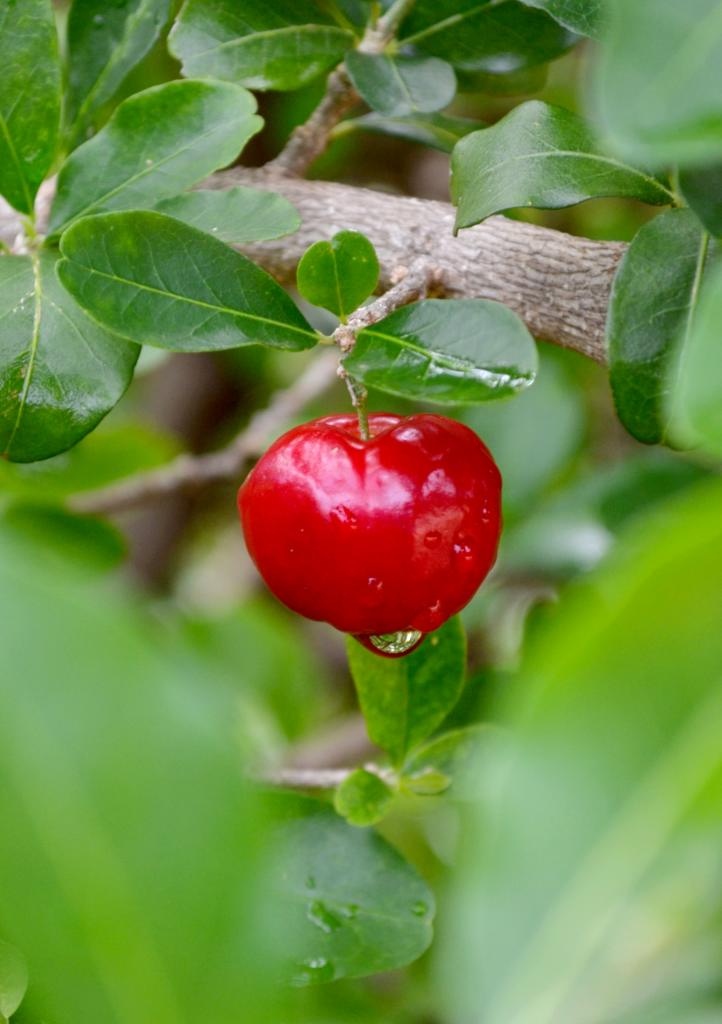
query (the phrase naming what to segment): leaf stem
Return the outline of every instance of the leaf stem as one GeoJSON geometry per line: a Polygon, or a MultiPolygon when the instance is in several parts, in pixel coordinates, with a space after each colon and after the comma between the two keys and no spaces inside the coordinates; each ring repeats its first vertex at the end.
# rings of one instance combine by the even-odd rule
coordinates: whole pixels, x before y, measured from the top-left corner
{"type": "Polygon", "coordinates": [[[390,7],[384,16],[380,18],[375,29],[388,41],[394,36],[400,24],[411,10],[415,4],[416,0],[396,0],[390,7]]]}

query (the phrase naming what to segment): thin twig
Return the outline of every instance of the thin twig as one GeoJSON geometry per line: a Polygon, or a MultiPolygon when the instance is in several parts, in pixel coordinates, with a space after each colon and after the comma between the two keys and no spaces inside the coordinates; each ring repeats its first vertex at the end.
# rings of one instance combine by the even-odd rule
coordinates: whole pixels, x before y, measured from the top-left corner
{"type": "MultiPolygon", "coordinates": [[[[308,790],[329,789],[334,789],[346,780],[356,769],[344,767],[342,768],[281,768],[262,771],[255,773],[252,777],[255,782],[278,787],[308,790]]],[[[362,766],[367,771],[376,775],[384,781],[393,782],[395,777],[390,770],[382,768],[372,763],[367,763],[362,766]]]]}

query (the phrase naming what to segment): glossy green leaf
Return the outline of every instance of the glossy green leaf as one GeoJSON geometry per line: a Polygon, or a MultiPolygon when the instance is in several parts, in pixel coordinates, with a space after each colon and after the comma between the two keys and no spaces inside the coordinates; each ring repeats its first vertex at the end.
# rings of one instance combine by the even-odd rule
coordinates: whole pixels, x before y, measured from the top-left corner
{"type": "Polygon", "coordinates": [[[297,231],[301,224],[301,219],[295,207],[282,195],[264,190],[244,187],[236,187],[226,190],[196,190],[161,201],[156,207],[158,211],[173,217],[229,243],[239,244],[278,238],[297,231]]]}
{"type": "Polygon", "coordinates": [[[27,964],[24,957],[18,949],[10,944],[0,940],[0,1019],[11,1017],[21,1004],[27,990],[28,978],[27,964]]]}
{"type": "Polygon", "coordinates": [[[394,792],[379,775],[362,768],[354,771],[337,787],[334,796],[334,806],[338,814],[345,818],[350,824],[361,827],[373,825],[384,818],[394,798],[394,792]]]}
{"type": "Polygon", "coordinates": [[[449,1019],[501,1024],[583,1020],[592,998],[594,1021],[652,1020],[653,1005],[677,1006],[690,981],[696,991],[710,991],[719,974],[715,954],[719,916],[719,822],[722,811],[722,689],[719,682],[722,659],[722,490],[719,482],[693,491],[641,523],[594,579],[563,597],[558,613],[537,634],[523,673],[492,713],[510,732],[499,757],[487,767],[486,784],[469,821],[453,906],[444,928],[444,1010],[449,1019]],[[701,942],[703,956],[691,974],[690,959],[701,942]]]}
{"type": "Polygon", "coordinates": [[[458,70],[470,72],[481,71],[496,74],[504,74],[541,64],[560,56],[576,42],[577,38],[542,11],[536,10],[514,0],[490,4],[464,0],[460,3],[439,3],[434,0],[422,0],[413,7],[410,16],[403,24],[399,33],[401,45],[410,45],[448,61],[458,70]]]}
{"type": "Polygon", "coordinates": [[[448,63],[435,57],[429,57],[365,53],[359,50],[352,50],[346,56],[345,65],[353,84],[364,101],[376,112],[391,117],[405,116],[418,112],[427,113],[443,109],[453,100],[456,90],[456,81],[453,69],[448,63]]]}
{"type": "Polygon", "coordinates": [[[486,725],[472,725],[446,732],[419,747],[407,760],[401,781],[402,787],[418,795],[435,795],[451,789],[455,796],[465,796],[479,791],[475,782],[482,763],[481,754],[482,744],[499,741],[498,731],[486,725]]]}
{"type": "Polygon", "coordinates": [[[389,118],[375,113],[371,113],[343,122],[344,132],[359,129],[397,137],[431,147],[447,153],[451,152],[457,141],[465,135],[482,127],[480,121],[438,113],[389,118]]]}
{"type": "Polygon", "coordinates": [[[215,170],[232,162],[249,139],[261,129],[263,121],[255,114],[256,99],[245,90],[228,82],[174,81],[141,92],[124,101],[107,124],[98,134],[72,153],[61,169],[48,232],[55,234],[80,217],[105,211],[148,207],[191,186],[215,170]]]}
{"type": "Polygon", "coordinates": [[[370,738],[387,751],[394,765],[402,764],[406,756],[439,726],[459,698],[465,677],[466,657],[466,640],[459,618],[454,617],[432,634],[412,653],[397,659],[384,658],[369,651],[352,638],[347,641],[349,664],[370,738]]]}
{"type": "Polygon", "coordinates": [[[354,33],[339,26],[321,5],[310,0],[243,0],[242,5],[235,0],[187,0],[169,38],[170,51],[181,61],[185,76],[213,77],[235,81],[254,89],[297,89],[341,61],[344,54],[354,43],[354,33]]]}
{"type": "Polygon", "coordinates": [[[302,985],[348,977],[360,977],[397,968],[417,959],[431,942],[435,900],[429,887],[395,850],[372,830],[355,828],[340,819],[330,808],[316,800],[288,797],[280,801],[290,812],[279,830],[280,857],[277,870],[284,902],[282,930],[284,948],[292,947],[297,951],[291,970],[294,984],[302,985]]]}
{"type": "Polygon", "coordinates": [[[494,301],[466,299],[450,300],[431,299],[400,308],[379,323],[361,331],[351,352],[344,360],[344,365],[352,375],[366,384],[391,393],[444,404],[471,404],[514,394],[533,383],[537,367],[537,353],[533,339],[520,319],[508,308],[494,301]]]}
{"type": "Polygon", "coordinates": [[[688,210],[667,211],[643,227],[632,242],[619,267],[614,281],[607,322],[607,334],[610,368],[610,380],[617,412],[626,429],[639,440],[649,444],[663,442],[667,438],[668,412],[666,407],[677,342],[689,328],[698,298],[703,259],[707,246],[704,233],[696,217],[688,210]]]}
{"type": "Polygon", "coordinates": [[[373,292],[378,282],[379,264],[374,247],[364,235],[351,231],[340,231],[328,241],[315,242],[305,253],[297,267],[297,287],[302,296],[314,305],[327,309],[344,320],[373,292]]]}
{"type": "Polygon", "coordinates": [[[150,50],[167,21],[170,13],[170,0],[114,0],[113,4],[104,0],[74,0],[69,14],[67,27],[68,79],[65,118],[67,124],[74,127],[73,137],[77,137],[92,120],[93,114],[114,95],[130,71],[150,50]]]}
{"type": "Polygon", "coordinates": [[[96,426],[121,397],[130,382],[139,348],[107,332],[87,316],[57,282],[55,274],[56,258],[45,253],[39,257],[0,256],[0,452],[12,461],[27,462],[48,458],[71,447],[96,426]]]}
{"type": "Polygon", "coordinates": [[[317,337],[286,292],[264,271],[222,242],[179,221],[159,213],[138,211],[103,215],[81,220],[63,234],[58,272],[63,285],[100,324],[132,340],[176,351],[210,351],[254,343],[295,350],[313,347],[317,337]]]}
{"type": "Polygon", "coordinates": [[[458,143],[452,157],[452,198],[457,208],[456,228],[475,225],[492,214],[516,207],[562,208],[596,197],[615,196],[634,198],[653,204],[670,204],[674,196],[663,183],[650,175],[602,154],[585,122],[572,112],[539,101],[530,101],[515,108],[495,126],[470,134],[458,143]]]}
{"type": "Polygon", "coordinates": [[[686,169],[681,172],[679,178],[680,187],[684,198],[697,215],[707,230],[713,235],[722,237],[722,163],[710,167],[686,169]]]}
{"type": "Polygon", "coordinates": [[[28,214],[32,212],[37,189],[49,170],[55,155],[60,116],[60,93],[61,77],[54,17],[51,0],[0,0],[0,157],[0,193],[18,210],[28,214]]]}
{"type": "Polygon", "coordinates": [[[722,155],[722,49],[722,7],[717,0],[608,0],[608,20],[597,68],[594,93],[599,116],[614,145],[631,160],[649,165],[662,167],[674,163],[684,166],[719,160],[722,155]]]}
{"type": "Polygon", "coordinates": [[[572,31],[584,35],[597,38],[601,30],[604,0],[523,0],[527,5],[539,8],[545,11],[561,24],[572,31]]]}

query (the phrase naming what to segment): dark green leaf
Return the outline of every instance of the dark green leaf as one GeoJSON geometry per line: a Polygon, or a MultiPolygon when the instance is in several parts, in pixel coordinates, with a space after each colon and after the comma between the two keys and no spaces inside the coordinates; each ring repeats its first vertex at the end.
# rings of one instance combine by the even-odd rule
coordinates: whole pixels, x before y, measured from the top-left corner
{"type": "Polygon", "coordinates": [[[58,272],[63,285],[96,320],[126,338],[175,351],[210,351],[254,343],[295,350],[312,347],[317,337],[288,295],[270,276],[245,257],[209,235],[160,213],[139,211],[104,215],[81,220],[63,234],[58,272]]]}
{"type": "Polygon", "coordinates": [[[450,300],[431,299],[400,308],[379,323],[359,332],[353,351],[344,359],[344,365],[352,375],[366,384],[391,393],[444,404],[470,404],[513,394],[528,386],[534,379],[537,367],[537,354],[533,339],[520,319],[508,308],[494,301],[466,299],[450,300]]]}
{"type": "Polygon", "coordinates": [[[115,94],[129,72],[150,50],[168,19],[170,11],[170,0],[114,0],[113,4],[105,0],[74,0],[68,17],[67,34],[68,61],[69,67],[65,118],[68,126],[74,126],[74,138],[78,136],[92,119],[92,115],[115,94]]]}
{"type": "Polygon", "coordinates": [[[338,787],[334,795],[334,805],[337,813],[343,816],[350,824],[363,827],[375,824],[385,816],[393,800],[394,792],[378,774],[362,769],[356,769],[338,787]]]}
{"type": "Polygon", "coordinates": [[[56,258],[49,254],[36,257],[0,256],[0,451],[12,461],[27,462],[48,458],[71,447],[96,426],[121,397],[130,382],[139,349],[102,329],[81,310],[55,279],[56,258]]]}
{"type": "Polygon", "coordinates": [[[479,787],[475,784],[481,763],[481,752],[482,744],[499,740],[499,731],[486,725],[473,725],[446,732],[418,748],[406,762],[401,782],[403,788],[420,795],[433,795],[451,789],[455,796],[476,795],[479,787]]]}
{"type": "Polygon", "coordinates": [[[104,128],[93,138],[73,152],[61,169],[49,227],[50,234],[56,234],[71,222],[85,215],[113,210],[148,207],[191,186],[215,170],[233,161],[250,137],[259,132],[263,122],[255,113],[256,99],[245,90],[229,83],[174,81],[141,92],[124,101],[104,128]]]}
{"type": "Polygon", "coordinates": [[[289,905],[282,908],[284,948],[291,946],[297,951],[293,968],[294,982],[300,985],[346,977],[360,977],[400,967],[418,958],[431,942],[434,899],[428,886],[395,850],[370,829],[352,828],[321,802],[300,797],[282,800],[294,812],[280,828],[279,841],[281,855],[278,867],[282,895],[289,905]]]}
{"type": "Polygon", "coordinates": [[[700,219],[707,230],[715,236],[722,236],[722,163],[713,166],[701,168],[691,168],[680,173],[680,187],[685,199],[700,219]]]}
{"type": "Polygon", "coordinates": [[[373,113],[343,122],[344,131],[363,129],[401,138],[437,149],[449,153],[459,139],[470,132],[482,127],[479,121],[437,113],[433,114],[415,115],[399,118],[389,118],[373,113]]]}
{"type": "Polygon", "coordinates": [[[496,74],[506,74],[549,61],[561,55],[577,41],[577,37],[562,27],[545,13],[528,7],[516,0],[487,4],[464,0],[460,3],[438,3],[433,0],[422,0],[403,24],[400,33],[400,44],[414,46],[451,63],[456,69],[469,72],[480,71],[496,74]]]}
{"type": "Polygon", "coordinates": [[[342,231],[333,236],[332,240],[315,242],[305,253],[297,267],[297,288],[305,299],[313,304],[329,310],[344,320],[373,292],[378,282],[379,266],[374,247],[364,235],[351,231],[342,231]]]}
{"type": "Polygon", "coordinates": [[[20,1005],[25,995],[28,982],[28,974],[26,961],[18,949],[0,939],[0,1018],[8,1018],[13,1015],[20,1005]]]}
{"type": "Polygon", "coordinates": [[[392,117],[404,116],[419,112],[426,113],[444,109],[452,100],[456,91],[456,81],[453,69],[448,63],[435,57],[422,57],[366,53],[358,50],[351,50],[346,57],[345,64],[352,82],[362,98],[372,109],[381,114],[392,117]]]}
{"type": "Polygon", "coordinates": [[[595,38],[599,35],[601,26],[604,0],[523,0],[527,5],[543,9],[561,24],[572,31],[595,38]]]}
{"type": "Polygon", "coordinates": [[[608,28],[597,66],[595,95],[599,114],[612,142],[628,159],[645,164],[663,167],[672,163],[687,166],[720,159],[722,155],[722,39],[722,5],[716,0],[609,0],[608,28]]]}
{"type": "Polygon", "coordinates": [[[210,76],[235,81],[254,89],[276,89],[287,90],[299,88],[339,62],[354,42],[354,34],[341,27],[312,0],[243,0],[242,5],[235,0],[187,0],[169,38],[169,49],[182,63],[185,76],[210,76]]]}
{"type": "Polygon", "coordinates": [[[666,405],[677,340],[688,330],[697,301],[706,244],[704,232],[695,216],[688,210],[667,211],[643,227],[632,242],[620,265],[614,282],[607,323],[611,386],[618,415],[628,431],[639,440],[649,444],[663,442],[667,438],[668,412],[666,405]]]}
{"type": "Polygon", "coordinates": [[[418,649],[400,659],[386,659],[369,651],[352,638],[347,640],[349,663],[370,738],[387,752],[396,766],[441,723],[458,699],[464,682],[466,661],[466,640],[459,618],[454,617],[437,631],[426,638],[418,649]]]}
{"type": "Polygon", "coordinates": [[[158,211],[164,213],[227,242],[238,244],[277,238],[294,232],[301,226],[301,219],[295,207],[284,197],[276,193],[263,190],[243,187],[236,187],[228,190],[197,190],[161,201],[156,207],[158,211]]]}
{"type": "Polygon", "coordinates": [[[515,108],[495,126],[470,134],[456,145],[452,159],[452,198],[457,208],[456,228],[475,225],[492,214],[516,207],[562,208],[596,197],[615,196],[635,198],[653,204],[668,204],[674,197],[666,186],[650,175],[601,154],[585,121],[567,110],[538,101],[530,101],[515,108]]]}
{"type": "Polygon", "coordinates": [[[512,96],[527,95],[538,92],[545,87],[548,76],[548,64],[542,64],[512,72],[496,74],[484,71],[457,71],[458,87],[460,92],[471,93],[480,93],[495,96],[512,96]]]}
{"type": "Polygon", "coordinates": [[[50,0],[0,0],[0,162],[0,193],[18,210],[28,214],[32,212],[37,189],[50,168],[55,155],[60,116],[60,68],[53,10],[50,0]]]}
{"type": "Polygon", "coordinates": [[[104,572],[117,567],[125,557],[127,549],[124,537],[114,526],[104,520],[75,515],[55,506],[35,503],[31,500],[11,504],[2,514],[2,529],[7,536],[35,542],[47,549],[43,564],[48,572],[63,572],[63,561],[68,562],[76,569],[104,572]]]}

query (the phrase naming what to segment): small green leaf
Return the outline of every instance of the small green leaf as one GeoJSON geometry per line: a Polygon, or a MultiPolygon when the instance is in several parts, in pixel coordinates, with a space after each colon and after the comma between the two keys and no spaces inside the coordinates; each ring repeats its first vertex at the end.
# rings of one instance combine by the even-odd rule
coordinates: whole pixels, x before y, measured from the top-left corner
{"type": "Polygon", "coordinates": [[[173,81],[134,95],[120,105],[109,122],[98,134],[72,153],[61,169],[49,227],[50,234],[56,234],[79,217],[106,211],[148,207],[191,186],[217,169],[232,162],[249,139],[261,129],[263,122],[255,113],[256,99],[244,89],[229,83],[194,81],[173,81]]]}
{"type": "Polygon", "coordinates": [[[515,108],[496,125],[468,135],[456,145],[452,158],[452,199],[457,207],[456,228],[470,227],[495,213],[518,207],[562,208],[596,197],[615,196],[635,198],[653,204],[669,204],[675,198],[663,183],[650,175],[602,154],[585,122],[572,112],[539,101],[530,101],[515,108]]]}
{"type": "Polygon", "coordinates": [[[371,131],[404,139],[450,153],[458,140],[465,135],[482,127],[479,121],[437,113],[390,118],[374,113],[371,113],[343,122],[343,132],[359,129],[371,131]]]}
{"type": "Polygon", "coordinates": [[[399,659],[383,658],[369,651],[352,638],[346,643],[349,663],[370,738],[387,752],[396,766],[439,725],[457,702],[464,682],[466,661],[466,639],[459,618],[454,617],[425,639],[418,649],[399,659]]]}
{"type": "Polygon", "coordinates": [[[722,237],[722,163],[712,166],[688,169],[681,172],[679,177],[680,187],[684,197],[711,235],[722,237]]]}
{"type": "Polygon", "coordinates": [[[419,112],[426,113],[443,109],[453,100],[456,90],[456,81],[453,68],[440,58],[366,53],[358,50],[351,50],[346,57],[345,64],[352,82],[362,98],[372,109],[381,114],[392,117],[404,116],[419,112]]]}
{"type": "Polygon", "coordinates": [[[93,114],[114,95],[130,71],[150,50],[168,20],[171,0],[115,0],[111,5],[105,0],[74,0],[68,17],[67,34],[68,62],[68,82],[65,117],[67,125],[75,128],[74,137],[78,136],[92,119],[93,114]]]}
{"type": "Polygon", "coordinates": [[[196,190],[161,201],[155,206],[158,211],[173,217],[229,243],[238,244],[278,238],[297,231],[301,224],[301,219],[295,207],[282,195],[261,189],[235,187],[227,190],[196,190]]]}
{"type": "Polygon", "coordinates": [[[695,311],[707,242],[699,221],[690,210],[674,210],[666,212],[643,227],[637,234],[620,264],[614,281],[607,322],[611,386],[618,415],[627,430],[637,439],[649,444],[660,443],[667,438],[668,416],[667,401],[677,342],[687,329],[695,311]]]}
{"type": "Polygon", "coordinates": [[[341,27],[312,0],[243,0],[242,5],[236,0],[186,0],[169,38],[169,51],[182,62],[184,76],[213,77],[234,81],[255,89],[296,90],[340,62],[344,54],[354,43],[354,33],[341,27]]]}
{"type": "Polygon", "coordinates": [[[0,1018],[10,1018],[16,1011],[22,1002],[26,992],[28,983],[28,971],[25,959],[19,950],[0,939],[0,1018]]]}
{"type": "Polygon", "coordinates": [[[351,231],[342,231],[333,236],[332,240],[315,242],[306,252],[299,263],[297,270],[297,288],[306,300],[315,305],[329,310],[344,320],[373,292],[378,282],[379,266],[374,247],[364,235],[351,231]]]}
{"type": "Polygon", "coordinates": [[[47,458],[69,449],[94,428],[121,397],[130,382],[139,348],[107,332],[87,316],[55,279],[56,257],[48,253],[38,257],[0,256],[0,453],[12,461],[29,462],[47,458]]]}
{"type": "Polygon", "coordinates": [[[334,795],[334,805],[337,813],[344,817],[350,824],[363,827],[375,824],[385,816],[393,800],[394,792],[378,774],[362,769],[356,769],[337,788],[334,795]]]}
{"type": "Polygon", "coordinates": [[[154,211],[107,214],[81,220],[64,233],[60,244],[63,257],[57,271],[64,286],[97,321],[126,338],[175,351],[210,351],[257,343],[295,351],[315,345],[317,336],[284,290],[267,273],[222,242],[179,221],[154,211]]]}
{"type": "Polygon", "coordinates": [[[476,795],[479,788],[475,783],[481,761],[481,752],[483,742],[499,740],[499,731],[487,725],[477,724],[449,731],[431,740],[416,750],[406,762],[401,781],[402,787],[420,795],[434,795],[452,787],[455,796],[476,795]]]}
{"type": "Polygon", "coordinates": [[[50,0],[0,0],[0,159],[0,192],[14,208],[25,214],[32,213],[36,192],[54,160],[59,127],[61,76],[53,8],[50,0]]]}
{"type": "Polygon", "coordinates": [[[529,6],[539,8],[545,11],[561,24],[572,31],[595,38],[599,35],[601,27],[604,0],[522,0],[529,6]]]}
{"type": "Polygon", "coordinates": [[[367,385],[395,394],[443,404],[466,404],[484,401],[514,394],[533,382],[537,367],[537,353],[533,339],[520,319],[508,308],[494,301],[469,299],[447,300],[431,299],[400,308],[379,323],[361,331],[351,352],[344,360],[344,365],[352,375],[367,385]]]}
{"type": "Polygon", "coordinates": [[[302,985],[348,977],[361,977],[400,967],[417,959],[431,943],[434,897],[428,886],[394,849],[372,830],[355,828],[340,819],[331,809],[318,801],[300,797],[279,796],[279,807],[286,808],[287,819],[279,827],[279,859],[277,871],[283,904],[283,947],[297,950],[291,976],[295,984],[302,985]]]}

